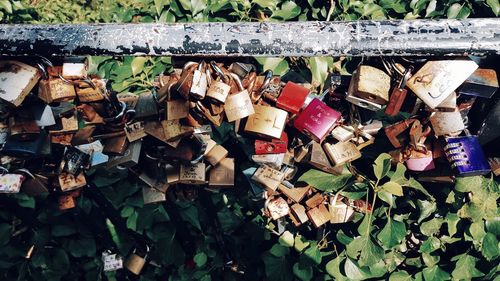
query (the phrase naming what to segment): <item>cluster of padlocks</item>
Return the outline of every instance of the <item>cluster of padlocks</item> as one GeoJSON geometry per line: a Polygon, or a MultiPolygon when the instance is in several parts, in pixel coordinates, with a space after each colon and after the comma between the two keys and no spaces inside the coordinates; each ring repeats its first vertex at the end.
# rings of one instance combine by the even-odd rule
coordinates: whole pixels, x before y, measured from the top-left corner
{"type": "MultiPolygon", "coordinates": [[[[321,93],[314,92],[308,84],[295,83],[267,71],[260,75],[253,64],[237,62],[228,64],[211,61],[187,62],[182,69],[157,77],[150,92],[139,95],[113,92],[102,78],[87,74],[87,61],[77,58],[65,59],[60,66],[54,66],[48,59],[37,59],[33,61],[0,61],[0,86],[1,112],[0,126],[1,160],[0,193],[24,192],[32,196],[46,192],[58,193],[60,210],[75,208],[75,199],[87,184],[86,170],[98,167],[118,171],[128,170],[143,187],[144,204],[165,201],[168,195],[178,198],[193,199],[201,186],[213,192],[235,186],[235,180],[248,181],[253,195],[264,198],[264,213],[274,220],[288,219],[298,227],[309,222],[316,228],[328,223],[343,223],[351,220],[355,212],[371,213],[371,205],[362,200],[351,200],[340,195],[324,193],[297,180],[300,169],[316,168],[333,176],[341,174],[344,167],[362,156],[361,150],[379,141],[387,140],[393,146],[388,151],[394,163],[404,163],[409,171],[417,173],[422,181],[453,182],[455,176],[468,176],[499,172],[498,161],[483,152],[482,145],[497,140],[500,107],[496,104],[473,125],[469,113],[476,101],[492,99],[498,87],[495,69],[479,68],[480,62],[468,58],[448,59],[374,59],[362,62],[351,77],[333,73],[329,75],[321,93]],[[227,144],[215,142],[210,135],[214,129],[227,122],[234,126],[235,138],[254,145],[252,152],[246,159],[238,159],[227,144]],[[402,121],[386,126],[384,117],[408,116],[402,121]],[[252,168],[241,169],[237,164],[245,161],[252,163],[252,168]],[[469,126],[476,127],[474,136],[470,133],[469,126]]],[[[143,266],[129,260],[126,267],[137,275],[143,266]]]]}

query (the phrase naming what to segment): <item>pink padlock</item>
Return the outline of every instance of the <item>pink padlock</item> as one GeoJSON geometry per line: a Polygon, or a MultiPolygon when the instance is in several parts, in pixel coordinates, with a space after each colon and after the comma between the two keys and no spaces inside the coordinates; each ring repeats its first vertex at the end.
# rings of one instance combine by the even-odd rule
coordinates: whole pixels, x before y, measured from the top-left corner
{"type": "Polygon", "coordinates": [[[408,169],[408,170],[413,171],[426,171],[434,169],[435,167],[433,159],[432,151],[430,149],[426,152],[421,152],[414,150],[412,150],[410,155],[406,161],[405,162],[408,169]]]}

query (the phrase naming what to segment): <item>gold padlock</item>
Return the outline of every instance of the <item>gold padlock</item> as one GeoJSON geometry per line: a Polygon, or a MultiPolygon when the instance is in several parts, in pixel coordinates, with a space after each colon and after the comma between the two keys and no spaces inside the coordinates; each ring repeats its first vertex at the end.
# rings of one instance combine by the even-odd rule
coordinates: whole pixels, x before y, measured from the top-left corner
{"type": "Polygon", "coordinates": [[[371,66],[365,65],[360,65],[355,72],[351,80],[351,85],[349,88],[349,94],[361,98],[365,100],[376,104],[381,105],[387,104],[389,99],[390,81],[390,76],[381,70],[371,66]]]}
{"type": "Polygon", "coordinates": [[[337,167],[349,162],[353,161],[361,157],[361,154],[359,150],[356,145],[351,142],[339,142],[335,144],[325,143],[324,142],[323,147],[325,152],[328,157],[335,165],[337,167]]]}
{"type": "Polygon", "coordinates": [[[224,108],[228,121],[231,122],[247,117],[255,113],[253,105],[247,90],[244,90],[236,94],[232,95],[228,97],[225,103],[224,108]]]}
{"type": "Polygon", "coordinates": [[[325,172],[338,175],[342,173],[342,168],[343,167],[339,166],[334,167],[330,162],[325,152],[321,146],[321,145],[315,142],[312,142],[311,155],[309,162],[311,165],[325,172]]]}
{"type": "Polygon", "coordinates": [[[175,120],[185,118],[189,115],[189,101],[187,100],[181,99],[178,99],[174,100],[168,100],[166,103],[165,111],[166,115],[166,120],[175,120]]]}
{"type": "Polygon", "coordinates": [[[180,175],[179,179],[180,183],[191,184],[205,184],[206,165],[202,162],[198,162],[198,163],[190,165],[181,165],[180,168],[180,175]]]}
{"type": "Polygon", "coordinates": [[[228,155],[228,151],[222,146],[217,144],[205,155],[205,159],[213,166],[215,166],[221,161],[228,155]]]}
{"type": "Polygon", "coordinates": [[[273,192],[277,190],[281,182],[283,181],[285,174],[282,172],[265,165],[258,168],[255,172],[251,178],[252,180],[266,188],[269,192],[273,192]]]}
{"type": "Polygon", "coordinates": [[[268,106],[258,105],[254,105],[255,114],[249,116],[244,129],[246,132],[255,134],[261,136],[274,138],[279,139],[281,136],[285,126],[286,120],[288,116],[287,112],[283,110],[268,106]]]}
{"type": "MultiPolygon", "coordinates": [[[[106,89],[106,84],[105,80],[97,78],[93,78],[89,80],[80,80],[75,88],[78,99],[81,102],[96,102],[101,101],[105,99],[106,89]]],[[[134,95],[137,100],[139,96],[134,95]]]]}
{"type": "Polygon", "coordinates": [[[209,177],[209,181],[208,186],[211,188],[226,188],[234,186],[234,171],[235,167],[234,158],[224,158],[223,160],[210,170],[209,177]]]}
{"type": "Polygon", "coordinates": [[[18,61],[0,61],[0,99],[1,99],[16,107],[20,105],[36,84],[42,75],[40,71],[36,68],[18,61]]]}
{"type": "Polygon", "coordinates": [[[49,77],[47,80],[41,80],[39,83],[38,97],[44,101],[49,104],[53,102],[72,101],[76,96],[75,87],[70,83],[60,78],[49,77]]]}
{"type": "Polygon", "coordinates": [[[137,248],[135,248],[133,252],[127,259],[124,263],[124,267],[132,273],[136,275],[139,275],[144,267],[146,262],[147,256],[147,251],[148,253],[150,247],[146,246],[146,253],[143,257],[138,254],[137,252],[137,248]]]}
{"type": "Polygon", "coordinates": [[[229,94],[231,89],[230,82],[230,78],[228,75],[224,74],[222,70],[213,61],[209,63],[217,75],[217,79],[211,83],[206,95],[209,98],[221,103],[225,103],[226,100],[229,94]]]}

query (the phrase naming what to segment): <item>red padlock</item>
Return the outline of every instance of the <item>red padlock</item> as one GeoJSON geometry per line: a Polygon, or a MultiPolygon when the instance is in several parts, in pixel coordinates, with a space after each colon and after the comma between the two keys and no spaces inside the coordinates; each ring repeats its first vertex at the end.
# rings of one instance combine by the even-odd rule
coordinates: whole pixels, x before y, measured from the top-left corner
{"type": "Polygon", "coordinates": [[[303,105],[310,91],[306,88],[302,86],[292,82],[287,82],[276,102],[276,106],[293,114],[298,114],[303,105]]]}
{"type": "Polygon", "coordinates": [[[256,140],[255,141],[255,154],[259,155],[266,154],[275,154],[286,153],[287,151],[288,137],[287,135],[284,131],[279,139],[273,139],[272,141],[256,140]]]}

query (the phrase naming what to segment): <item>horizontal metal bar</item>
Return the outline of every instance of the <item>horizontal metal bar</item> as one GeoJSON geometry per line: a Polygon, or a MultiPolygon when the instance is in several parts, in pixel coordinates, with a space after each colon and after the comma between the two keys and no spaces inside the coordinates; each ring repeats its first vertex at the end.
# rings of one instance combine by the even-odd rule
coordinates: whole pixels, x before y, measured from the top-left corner
{"type": "Polygon", "coordinates": [[[171,24],[83,24],[71,25],[67,24],[45,25],[0,25],[0,55],[109,55],[216,56],[385,56],[492,54],[500,54],[500,18],[487,19],[443,20],[397,20],[341,22],[294,22],[272,23],[193,23],[171,24]]]}

